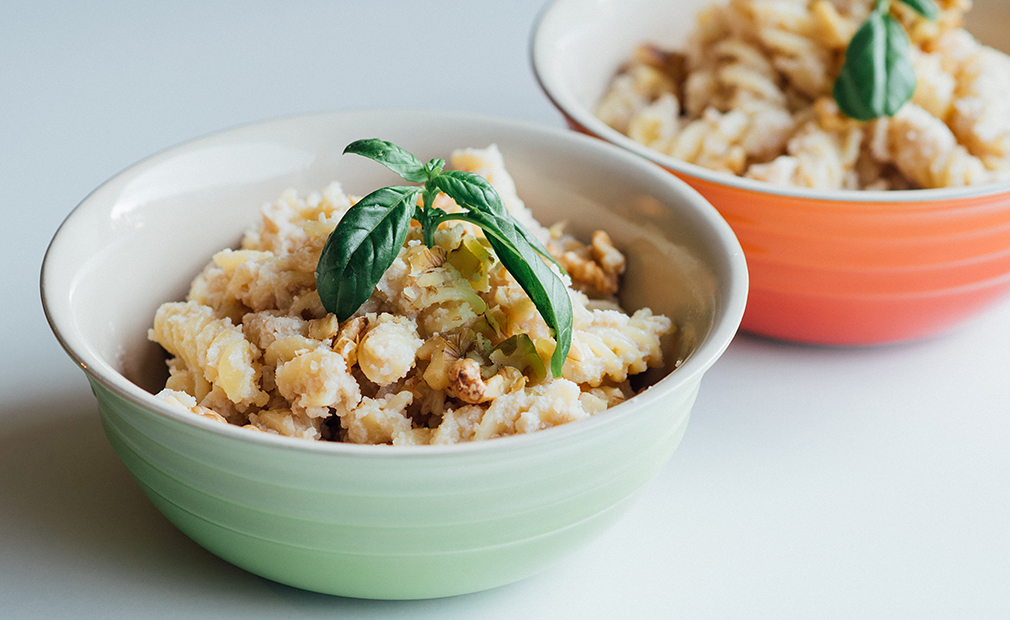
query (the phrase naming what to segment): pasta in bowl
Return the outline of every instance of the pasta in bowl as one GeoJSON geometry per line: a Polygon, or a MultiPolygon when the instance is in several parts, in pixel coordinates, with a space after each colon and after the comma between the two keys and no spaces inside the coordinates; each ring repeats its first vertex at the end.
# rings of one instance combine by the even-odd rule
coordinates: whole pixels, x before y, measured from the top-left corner
{"type": "MultiPolygon", "coordinates": [[[[50,245],[43,265],[42,298],[52,329],[70,356],[83,368],[97,398],[107,438],[152,503],[189,537],[224,559],[258,575],[319,593],[382,599],[427,598],[489,589],[539,572],[615,523],[679,445],[704,374],[730,344],[742,317],[748,283],[742,249],[714,208],[684,184],[643,160],[585,136],[506,120],[424,110],[336,112],[262,122],[212,134],[149,157],[97,189],[66,219],[50,245]],[[636,394],[578,420],[486,440],[416,446],[415,435],[431,441],[440,426],[427,424],[440,410],[429,410],[407,429],[397,398],[407,413],[426,400],[395,378],[422,347],[404,335],[404,322],[380,307],[407,288],[389,294],[335,325],[315,308],[308,270],[290,269],[280,280],[303,283],[291,289],[242,286],[241,269],[270,269],[270,261],[260,253],[272,242],[260,235],[242,246],[243,230],[257,230],[263,202],[274,223],[315,221],[323,231],[333,227],[318,216],[301,218],[396,181],[383,167],[341,154],[340,148],[363,135],[385,136],[423,157],[443,157],[459,146],[497,144],[518,193],[533,215],[545,222],[568,221],[565,231],[589,244],[596,229],[604,229],[627,263],[617,300],[632,315],[643,307],[670,320],[671,332],[659,339],[664,365],[641,372],[632,386],[636,394]],[[397,425],[346,424],[335,414],[340,400],[314,401],[328,390],[268,395],[289,380],[289,387],[330,364],[347,369],[345,342],[372,334],[376,347],[357,348],[357,356],[375,354],[389,364],[364,362],[374,380],[358,382],[359,400],[385,401],[399,415],[397,425]],[[192,369],[208,362],[198,357],[171,372],[161,346],[147,338],[161,306],[165,341],[204,335],[211,346],[192,349],[217,362],[198,378],[192,369]],[[378,446],[331,440],[349,438],[340,434],[375,431],[378,446]],[[203,309],[181,321],[169,339],[172,317],[189,315],[187,306],[215,307],[220,313],[209,317],[203,309]],[[154,396],[171,381],[175,402],[154,396]]],[[[542,366],[551,355],[534,343],[550,334],[526,331],[533,350],[512,349],[502,340],[468,358],[479,365],[520,351],[533,368],[511,375],[524,388],[505,394],[526,399],[526,385],[539,389],[535,356],[542,366]]],[[[477,274],[484,245],[452,241],[472,255],[444,259],[460,276],[477,274]]],[[[417,256],[404,256],[402,272],[439,263],[417,248],[417,256]]],[[[456,319],[419,312],[416,330],[421,341],[425,322],[456,319]]],[[[561,234],[555,240],[577,255],[582,251],[561,234]]],[[[381,416],[349,405],[339,411],[381,416]]],[[[280,261],[293,268],[299,251],[280,261]]],[[[349,383],[332,393],[347,399],[349,383]]],[[[405,238],[404,249],[427,247],[405,238]]]]}
{"type": "MultiPolygon", "coordinates": [[[[563,271],[574,313],[571,348],[566,354],[561,376],[547,376],[557,339],[517,280],[496,257],[481,229],[465,222],[445,223],[435,231],[431,248],[422,242],[421,226],[410,226],[405,242],[364,303],[342,322],[325,308],[315,287],[315,274],[327,238],[345,233],[336,226],[362,198],[348,196],[337,181],[304,197],[291,188],[262,208],[259,225],[245,233],[239,250],[222,249],[192,283],[186,301],[164,303],[157,311],[149,337],[171,352],[169,380],[158,397],[205,417],[261,431],[308,439],[401,445],[448,444],[531,432],[591,416],[634,396],[631,378],[651,367],[663,367],[662,338],[675,332],[671,319],[642,307],[630,315],[620,308],[617,295],[627,259],[603,230],[594,231],[590,245],[564,233],[564,221],[548,229],[536,221],[520,197],[496,145],[453,151],[449,165],[486,178],[520,225],[540,239],[563,271]]],[[[451,197],[440,193],[433,204],[449,212],[460,210],[451,197]]]]}
{"type": "Polygon", "coordinates": [[[1010,19],[1003,5],[982,0],[972,3],[942,0],[936,20],[920,17],[903,2],[892,2],[890,19],[910,34],[909,59],[918,82],[911,99],[892,115],[864,122],[843,114],[834,96],[848,42],[877,4],[861,0],[761,2],[755,0],[604,3],[557,0],[543,14],[533,38],[533,60],[541,86],[573,127],[628,149],[664,167],[699,190],[728,219],[747,254],[751,275],[750,299],[742,327],[755,333],[807,343],[857,345],[917,339],[947,331],[1003,297],[1010,286],[1007,225],[1010,221],[1010,184],[1006,162],[1007,98],[999,93],[1010,87],[1010,63],[1005,55],[977,41],[961,24],[977,12],[997,22],[1010,19]]]}

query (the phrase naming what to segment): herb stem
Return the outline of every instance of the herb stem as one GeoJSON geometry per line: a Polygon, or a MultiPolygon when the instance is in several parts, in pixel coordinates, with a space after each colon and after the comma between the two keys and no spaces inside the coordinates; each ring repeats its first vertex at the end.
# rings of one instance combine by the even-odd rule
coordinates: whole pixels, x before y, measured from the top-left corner
{"type": "Polygon", "coordinates": [[[415,217],[421,225],[422,233],[422,239],[427,248],[431,248],[435,246],[434,234],[439,222],[436,212],[442,211],[434,206],[434,199],[438,190],[433,191],[429,190],[427,184],[421,195],[423,204],[415,207],[415,217]]]}
{"type": "Polygon", "coordinates": [[[479,226],[498,259],[525,291],[554,335],[556,346],[551,358],[551,373],[560,378],[571,344],[573,316],[571,300],[563,282],[544,260],[548,260],[561,269],[543,245],[508,212],[494,187],[477,173],[444,169],[445,161],[434,158],[427,164],[395,144],[376,139],[354,141],[344,149],[344,153],[355,153],[377,161],[407,180],[423,186],[392,186],[380,189],[361,199],[345,213],[325,244],[316,269],[317,290],[324,308],[342,321],[360,309],[403,246],[413,219],[421,225],[423,241],[428,248],[435,247],[435,232],[443,221],[452,219],[465,221],[479,226]],[[434,206],[435,198],[443,192],[465,211],[451,213],[434,206]]]}

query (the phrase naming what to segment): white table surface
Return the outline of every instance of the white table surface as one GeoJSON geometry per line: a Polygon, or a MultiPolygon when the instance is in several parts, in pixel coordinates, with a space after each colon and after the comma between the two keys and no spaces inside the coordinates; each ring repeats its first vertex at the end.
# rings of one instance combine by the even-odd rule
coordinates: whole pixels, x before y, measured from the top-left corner
{"type": "Polygon", "coordinates": [[[41,308],[37,281],[45,247],[63,218],[93,188],[142,156],[208,132],[268,117],[337,108],[411,106],[459,109],[561,126],[561,118],[538,89],[528,62],[528,34],[542,2],[401,1],[346,2],[9,3],[0,12],[0,163],[3,321],[0,383],[0,618],[600,618],[1010,618],[1010,299],[945,336],[910,344],[854,349],[804,347],[740,335],[706,378],[682,446],[627,516],[594,543],[536,577],[491,591],[448,599],[412,602],[361,601],[314,594],[268,582],[219,560],[182,535],[148,503],[102,435],[93,398],[84,377],[52,337],[41,308]]]}

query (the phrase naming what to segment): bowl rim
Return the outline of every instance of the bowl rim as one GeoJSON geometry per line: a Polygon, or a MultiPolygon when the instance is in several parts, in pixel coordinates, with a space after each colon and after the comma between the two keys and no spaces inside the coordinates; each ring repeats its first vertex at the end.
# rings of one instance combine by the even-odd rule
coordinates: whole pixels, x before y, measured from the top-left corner
{"type": "MultiPolygon", "coordinates": [[[[672,157],[641,144],[611,127],[598,118],[569,91],[561,80],[551,79],[564,73],[550,70],[552,57],[549,52],[557,48],[554,40],[547,40],[545,24],[554,21],[571,24],[562,13],[599,0],[549,0],[542,8],[532,26],[528,43],[528,54],[535,79],[547,98],[567,120],[580,126],[596,137],[627,150],[675,173],[740,190],[775,196],[823,201],[829,203],[910,203],[941,202],[975,198],[1010,193],[1010,180],[958,187],[900,190],[853,190],[849,189],[829,190],[777,185],[710,169],[672,157]]],[[[630,45],[627,53],[629,58],[633,49],[630,45]]]]}
{"type": "Polygon", "coordinates": [[[299,452],[342,454],[380,458],[406,458],[420,455],[450,457],[478,452],[510,450],[514,447],[562,441],[616,423],[636,410],[663,399],[667,393],[700,377],[724,352],[736,334],[743,316],[748,289],[748,274],[743,252],[735,235],[716,209],[689,185],[639,157],[604,141],[565,129],[515,119],[461,111],[425,108],[390,108],[337,109],[272,117],[239,124],[203,134],[156,151],[115,173],[88,193],[64,218],[48,244],[40,272],[41,299],[46,320],[61,346],[90,379],[136,406],[185,425],[255,445],[299,452]],[[67,293],[50,289],[54,250],[64,243],[70,223],[80,218],[85,218],[93,197],[106,186],[137,168],[197,146],[204,140],[224,134],[239,133],[286,122],[308,123],[323,118],[335,119],[355,116],[415,117],[420,122],[452,121],[495,126],[504,130],[534,133],[546,139],[577,144],[579,148],[595,149],[640,170],[663,184],[674,186],[700,215],[717,241],[728,267],[725,298],[717,297],[711,330],[681,365],[632,399],[610,408],[607,413],[533,432],[485,440],[445,445],[394,446],[308,440],[258,432],[192,415],[162,401],[128,379],[87,346],[76,333],[67,293]]]}

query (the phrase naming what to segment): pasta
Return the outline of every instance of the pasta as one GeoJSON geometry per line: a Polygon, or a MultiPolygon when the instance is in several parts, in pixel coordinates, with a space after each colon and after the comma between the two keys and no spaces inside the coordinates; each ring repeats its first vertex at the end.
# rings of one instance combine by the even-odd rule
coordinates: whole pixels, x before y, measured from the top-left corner
{"type": "MultiPolygon", "coordinates": [[[[643,308],[628,316],[615,302],[626,259],[605,232],[598,231],[586,245],[566,234],[562,223],[548,229],[536,222],[519,197],[498,149],[494,147],[454,151],[452,166],[480,174],[491,180],[512,214],[548,247],[570,274],[570,296],[574,306],[573,343],[561,376],[553,379],[547,369],[554,347],[552,333],[527,295],[494,255],[478,229],[464,222],[440,227],[431,249],[421,242],[419,229],[412,228],[403,247],[364,305],[343,323],[325,310],[315,289],[314,271],[327,237],[355,201],[336,183],[305,197],[290,189],[262,209],[260,225],[246,233],[239,248],[219,251],[192,283],[186,301],[163,303],[148,334],[169,353],[169,378],[158,398],[191,413],[258,431],[306,439],[401,445],[462,442],[535,431],[600,413],[634,395],[629,376],[664,363],[660,340],[676,330],[670,319],[643,308]]],[[[450,211],[458,207],[442,194],[440,206],[450,211]]]]}
{"type": "Polygon", "coordinates": [[[647,44],[640,47],[612,81],[596,106],[596,115],[608,125],[656,151],[710,169],[779,185],[829,189],[912,189],[970,185],[1010,180],[1010,57],[973,39],[961,26],[972,0],[937,0],[942,13],[936,21],[927,20],[902,3],[891,2],[891,12],[909,31],[918,85],[914,96],[894,117],[859,123],[840,114],[831,92],[850,38],[873,7],[872,0],[732,0],[702,11],[685,50],[669,51],[647,44]]]}

